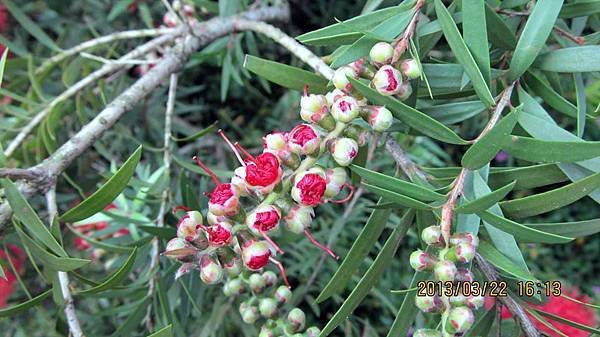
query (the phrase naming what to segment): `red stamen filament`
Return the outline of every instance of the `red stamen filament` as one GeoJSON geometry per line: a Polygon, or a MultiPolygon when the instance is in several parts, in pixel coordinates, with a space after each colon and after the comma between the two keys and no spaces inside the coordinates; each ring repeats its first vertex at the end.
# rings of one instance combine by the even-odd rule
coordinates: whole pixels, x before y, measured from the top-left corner
{"type": "Polygon", "coordinates": [[[308,96],[308,85],[304,85],[303,90],[303,94],[304,96],[308,96]]]}
{"type": "Polygon", "coordinates": [[[330,202],[338,204],[345,203],[349,201],[352,197],[354,193],[355,189],[356,188],[352,185],[347,183],[343,185],[349,188],[349,190],[350,190],[348,194],[345,198],[338,200],[330,200],[330,202]]]}
{"type": "Polygon", "coordinates": [[[284,254],[284,251],[271,239],[265,231],[260,231],[261,234],[266,241],[274,247],[279,254],[284,254]]]}
{"type": "Polygon", "coordinates": [[[198,156],[194,156],[193,158],[200,167],[210,176],[217,186],[221,185],[221,183],[215,173],[211,170],[200,160],[198,156]]]}
{"type": "Polygon", "coordinates": [[[233,145],[241,152],[242,152],[247,159],[252,161],[253,163],[255,160],[255,158],[246,150],[238,143],[240,142],[237,142],[233,145]]]}
{"type": "Polygon", "coordinates": [[[339,258],[331,249],[318,242],[306,228],[304,232],[306,236],[311,242],[314,245],[332,257],[336,260],[340,259],[339,258]]]}
{"type": "Polygon", "coordinates": [[[222,129],[220,129],[217,131],[220,136],[221,136],[231,149],[234,153],[236,157],[243,167],[245,164],[236,148],[225,134],[222,129]]]}
{"type": "Polygon", "coordinates": [[[282,275],[284,282],[289,289],[291,289],[291,285],[290,285],[284,268],[281,262],[271,257],[270,256],[269,260],[276,265],[279,269],[282,275]]]}
{"type": "Polygon", "coordinates": [[[187,212],[192,210],[188,207],[183,205],[178,205],[180,206],[173,207],[172,212],[174,214],[181,210],[187,212]]]}

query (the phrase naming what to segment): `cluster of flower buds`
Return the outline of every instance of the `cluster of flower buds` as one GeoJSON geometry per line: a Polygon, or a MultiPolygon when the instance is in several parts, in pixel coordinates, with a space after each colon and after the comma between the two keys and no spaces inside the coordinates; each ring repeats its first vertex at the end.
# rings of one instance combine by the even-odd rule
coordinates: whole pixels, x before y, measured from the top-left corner
{"type": "Polygon", "coordinates": [[[410,264],[416,271],[432,271],[442,294],[435,294],[431,296],[417,296],[415,300],[416,306],[425,313],[442,313],[444,325],[442,332],[429,329],[418,330],[414,335],[423,337],[450,336],[460,335],[469,329],[474,323],[473,309],[477,309],[485,303],[482,295],[463,294],[462,289],[470,289],[470,287],[465,287],[463,283],[469,283],[474,281],[473,273],[465,266],[457,267],[456,264],[468,264],[473,260],[479,241],[477,235],[467,232],[451,235],[447,245],[444,239],[440,226],[431,226],[424,229],[421,234],[421,238],[429,247],[428,251],[438,251],[437,255],[420,250],[414,251],[410,257],[410,264]],[[452,288],[449,292],[454,296],[447,296],[441,288],[452,288]]]}
{"type": "Polygon", "coordinates": [[[164,25],[168,27],[175,27],[183,20],[185,20],[187,24],[191,25],[196,24],[197,20],[195,16],[195,9],[193,1],[179,0],[174,0],[171,5],[173,10],[165,13],[162,20],[164,25]]]}

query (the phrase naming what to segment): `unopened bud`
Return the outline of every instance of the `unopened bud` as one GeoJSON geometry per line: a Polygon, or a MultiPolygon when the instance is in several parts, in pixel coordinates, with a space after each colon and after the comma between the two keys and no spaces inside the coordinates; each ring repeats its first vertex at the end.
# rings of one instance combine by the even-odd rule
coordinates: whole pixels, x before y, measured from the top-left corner
{"type": "Polygon", "coordinates": [[[188,273],[197,267],[194,263],[183,263],[178,269],[176,272],[175,276],[175,280],[179,279],[179,278],[188,273]]]}
{"type": "Polygon", "coordinates": [[[348,179],[348,175],[345,168],[340,167],[334,167],[336,168],[327,169],[326,173],[326,177],[327,185],[324,196],[327,199],[331,199],[338,195],[345,185],[348,179]]]}
{"type": "Polygon", "coordinates": [[[445,330],[450,333],[461,333],[465,332],[473,325],[474,321],[474,317],[473,313],[469,308],[465,307],[455,307],[450,309],[447,320],[446,321],[445,330]]]}
{"type": "Polygon", "coordinates": [[[369,56],[372,62],[378,65],[381,65],[390,63],[393,57],[394,53],[394,49],[392,45],[386,42],[378,42],[370,49],[369,56]]]}
{"type": "Polygon", "coordinates": [[[259,333],[258,337],[274,337],[275,335],[273,331],[267,327],[263,325],[259,333]]]}
{"type": "Polygon", "coordinates": [[[289,302],[292,296],[292,294],[291,290],[287,287],[282,285],[283,286],[278,287],[275,292],[274,295],[277,300],[281,303],[285,303],[289,302]]]}
{"type": "Polygon", "coordinates": [[[242,267],[242,263],[240,259],[237,257],[233,257],[232,259],[227,262],[223,264],[224,269],[229,277],[234,277],[238,276],[241,272],[242,267]]]}
{"type": "Polygon", "coordinates": [[[464,263],[469,263],[474,258],[476,250],[475,251],[475,246],[469,243],[460,243],[450,248],[446,255],[447,258],[455,262],[464,263]]]}
{"type": "Polygon", "coordinates": [[[252,324],[258,320],[259,316],[258,312],[258,308],[254,306],[250,306],[241,312],[242,319],[245,323],[250,324],[252,324]]]}
{"type": "Polygon", "coordinates": [[[392,125],[393,121],[393,116],[390,110],[383,106],[373,106],[365,108],[366,114],[366,119],[369,124],[374,131],[381,132],[386,131],[392,125]]]}
{"type": "Polygon", "coordinates": [[[454,307],[459,306],[463,306],[466,304],[467,298],[466,296],[462,294],[459,294],[455,296],[450,296],[448,299],[451,306],[454,307]]]}
{"type": "Polygon", "coordinates": [[[309,123],[317,123],[328,110],[327,100],[325,96],[321,95],[310,94],[310,95],[301,96],[301,100],[300,104],[301,110],[300,114],[303,120],[309,123]]]}
{"type": "Polygon", "coordinates": [[[297,174],[294,178],[291,194],[292,198],[298,203],[305,206],[316,206],[321,202],[326,188],[326,178],[325,171],[319,167],[313,167],[308,170],[297,174]]]}
{"type": "Polygon", "coordinates": [[[185,239],[177,237],[172,239],[167,243],[166,248],[163,254],[168,257],[176,258],[180,260],[185,259],[191,255],[195,254],[196,249],[191,246],[185,239]]]}
{"type": "Polygon", "coordinates": [[[292,152],[300,155],[304,155],[311,154],[317,150],[320,144],[320,139],[319,135],[317,131],[312,125],[308,124],[299,124],[292,129],[288,134],[288,144],[289,148],[292,152]]]}
{"type": "Polygon", "coordinates": [[[261,276],[263,275],[256,273],[252,273],[248,279],[248,283],[251,290],[255,293],[260,293],[265,289],[266,285],[267,285],[265,279],[261,276]]]}
{"type": "Polygon", "coordinates": [[[333,76],[332,81],[335,87],[340,90],[345,92],[349,92],[351,90],[352,86],[347,77],[357,78],[359,76],[356,72],[352,67],[348,66],[344,66],[335,70],[335,72],[333,76]]]}
{"type": "Polygon", "coordinates": [[[360,147],[364,146],[367,142],[369,135],[370,135],[370,131],[363,127],[359,125],[355,124],[350,124],[343,130],[343,136],[355,140],[360,147]]]}
{"type": "Polygon", "coordinates": [[[224,295],[229,297],[241,294],[244,290],[244,285],[240,278],[234,278],[236,279],[231,279],[225,283],[223,287],[223,291],[224,295]]]}
{"type": "Polygon", "coordinates": [[[289,313],[287,317],[287,319],[290,324],[292,331],[296,332],[301,330],[304,328],[305,320],[305,314],[302,310],[298,308],[293,308],[289,313]]]}
{"type": "Polygon", "coordinates": [[[412,253],[411,254],[409,259],[411,267],[415,270],[418,271],[431,270],[437,259],[432,255],[428,253],[421,250],[417,250],[412,253]]]}
{"type": "Polygon", "coordinates": [[[242,257],[244,264],[248,269],[253,270],[258,270],[268,264],[271,253],[269,245],[266,241],[260,241],[248,240],[244,245],[242,249],[242,257]]]}
{"type": "Polygon", "coordinates": [[[307,328],[305,332],[306,337],[315,337],[319,336],[319,335],[321,331],[318,327],[312,326],[308,328],[307,328]]]}
{"type": "Polygon", "coordinates": [[[470,308],[473,309],[477,309],[483,306],[485,302],[485,297],[481,295],[479,296],[474,296],[472,295],[466,298],[465,304],[470,308]]]}
{"type": "Polygon", "coordinates": [[[275,299],[271,298],[264,298],[260,300],[259,305],[259,310],[261,315],[266,318],[270,318],[274,316],[277,312],[277,303],[275,299]]]}
{"type": "Polygon", "coordinates": [[[421,239],[428,245],[438,245],[443,244],[444,239],[442,234],[441,227],[439,226],[430,226],[423,229],[421,235],[421,239]]]}
{"type": "Polygon", "coordinates": [[[400,67],[402,74],[404,74],[407,78],[411,79],[415,79],[421,77],[421,71],[418,64],[416,60],[412,59],[407,59],[402,62],[400,67]]]}
{"type": "Polygon", "coordinates": [[[338,138],[332,143],[331,150],[332,156],[338,165],[342,166],[346,166],[350,165],[358,153],[358,145],[356,141],[350,138],[338,138]]]}
{"type": "Polygon", "coordinates": [[[336,88],[332,91],[327,93],[325,97],[326,97],[327,103],[329,107],[333,106],[333,103],[340,98],[346,95],[344,92],[336,88]]]}
{"type": "Polygon", "coordinates": [[[270,287],[276,284],[277,282],[277,277],[275,273],[271,271],[265,271],[262,275],[266,283],[266,287],[270,287]]]}
{"type": "Polygon", "coordinates": [[[411,84],[407,81],[405,81],[401,83],[399,91],[397,94],[398,99],[402,101],[406,100],[407,99],[411,96],[413,91],[411,84]]]}
{"type": "Polygon", "coordinates": [[[413,337],[442,337],[442,335],[439,331],[432,329],[419,329],[414,332],[413,337]]]}
{"type": "Polygon", "coordinates": [[[437,295],[433,296],[421,296],[417,295],[415,298],[415,304],[422,312],[426,313],[437,312],[442,311],[444,306],[442,301],[437,295]]]}
{"type": "Polygon", "coordinates": [[[452,261],[446,260],[442,260],[444,261],[439,261],[435,263],[434,268],[434,276],[437,281],[445,282],[448,281],[454,281],[456,276],[457,270],[455,265],[452,261]]]}
{"type": "Polygon", "coordinates": [[[288,213],[284,219],[286,228],[290,231],[294,233],[299,234],[303,233],[305,229],[309,227],[314,217],[314,210],[311,206],[294,205],[288,213]]]}
{"type": "Polygon", "coordinates": [[[336,100],[333,104],[331,112],[332,116],[336,120],[340,122],[347,123],[355,119],[359,114],[360,111],[357,100],[351,96],[345,96],[336,100]]]}
{"type": "Polygon", "coordinates": [[[468,232],[464,232],[462,233],[458,233],[454,234],[451,236],[449,241],[450,245],[456,245],[460,243],[467,243],[471,244],[476,248],[477,248],[479,244],[479,240],[478,236],[472,233],[468,232]]]}
{"type": "Polygon", "coordinates": [[[220,282],[223,276],[223,269],[217,261],[213,258],[207,255],[203,255],[200,262],[200,277],[202,281],[206,284],[211,285],[220,282]]]}
{"type": "Polygon", "coordinates": [[[188,241],[193,241],[199,238],[201,232],[201,228],[203,224],[203,218],[200,212],[196,211],[189,211],[181,218],[177,226],[177,236],[184,239],[188,241]]]}
{"type": "Polygon", "coordinates": [[[402,89],[402,76],[400,72],[392,66],[388,65],[385,65],[379,69],[373,78],[372,82],[376,90],[380,93],[386,95],[395,95],[400,93],[402,89]]]}
{"type": "Polygon", "coordinates": [[[250,231],[257,235],[263,232],[267,232],[275,229],[278,227],[281,216],[279,209],[275,206],[271,205],[259,205],[258,207],[246,216],[245,222],[246,226],[250,229],[250,231]]]}
{"type": "Polygon", "coordinates": [[[474,277],[471,271],[465,268],[457,268],[457,272],[455,277],[455,281],[462,282],[472,282],[474,281],[474,277]]]}

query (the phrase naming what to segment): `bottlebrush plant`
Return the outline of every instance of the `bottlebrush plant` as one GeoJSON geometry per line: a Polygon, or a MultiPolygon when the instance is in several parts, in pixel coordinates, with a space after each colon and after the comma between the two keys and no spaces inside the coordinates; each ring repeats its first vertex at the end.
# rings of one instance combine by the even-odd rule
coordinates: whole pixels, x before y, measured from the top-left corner
{"type": "Polygon", "coordinates": [[[0,194],[1,288],[0,326],[8,335],[131,336],[420,336],[589,336],[599,332],[595,301],[570,290],[573,277],[560,269],[560,263],[579,264],[588,281],[578,287],[590,293],[597,282],[595,254],[600,228],[600,151],[597,97],[600,45],[600,2],[551,0],[525,1],[474,1],[409,0],[398,2],[367,1],[359,14],[354,4],[335,2],[335,13],[323,13],[333,2],[160,1],[81,1],[69,5],[30,1],[25,5],[2,0],[3,21],[12,35],[0,42],[11,50],[3,55],[0,74],[4,75],[0,169],[0,194]],[[578,255],[559,258],[554,272],[524,258],[553,249],[553,245],[571,246],[578,255]],[[322,17],[316,30],[311,18],[318,12],[322,17]],[[274,26],[283,23],[295,39],[274,26]],[[348,18],[332,24],[332,17],[348,18]]]}

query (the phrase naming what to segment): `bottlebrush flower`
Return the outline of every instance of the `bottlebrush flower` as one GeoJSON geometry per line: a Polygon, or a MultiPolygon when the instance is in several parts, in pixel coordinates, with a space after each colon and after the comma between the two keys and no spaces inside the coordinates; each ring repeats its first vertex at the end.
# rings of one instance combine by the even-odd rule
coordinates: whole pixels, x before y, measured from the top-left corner
{"type": "Polygon", "coordinates": [[[200,277],[202,281],[206,284],[210,285],[215,284],[221,281],[223,276],[223,269],[217,260],[212,257],[208,255],[203,255],[200,260],[200,277]]]}
{"type": "Polygon", "coordinates": [[[378,70],[373,79],[372,82],[376,90],[380,93],[386,95],[393,95],[400,94],[402,90],[402,76],[400,72],[392,66],[388,65],[384,65],[378,70]]]}
{"type": "Polygon", "coordinates": [[[450,309],[446,323],[445,330],[449,333],[460,333],[465,332],[473,325],[474,321],[474,316],[472,311],[468,308],[463,306],[464,307],[455,307],[450,309]]]}
{"type": "Polygon", "coordinates": [[[415,79],[421,77],[421,71],[415,59],[406,59],[401,63],[400,68],[401,72],[408,78],[411,79],[415,79]]]}
{"type": "Polygon", "coordinates": [[[372,62],[379,66],[390,63],[393,57],[394,53],[394,47],[390,44],[386,42],[378,42],[372,47],[369,53],[369,56],[372,62]]]}
{"type": "Polygon", "coordinates": [[[269,245],[266,241],[258,241],[250,240],[243,244],[242,251],[242,259],[246,267],[251,270],[259,270],[268,264],[271,253],[269,245]]]}
{"type": "Polygon", "coordinates": [[[356,141],[350,138],[337,138],[333,143],[331,147],[331,151],[333,159],[341,166],[346,166],[350,165],[358,153],[358,145],[356,141]]]}
{"type": "Polygon", "coordinates": [[[324,195],[326,188],[325,172],[320,167],[314,167],[306,171],[298,173],[294,178],[294,181],[291,193],[292,198],[298,203],[305,206],[315,206],[320,203],[324,195]]]}
{"type": "Polygon", "coordinates": [[[182,217],[180,219],[177,225],[177,236],[184,239],[188,241],[193,241],[199,238],[203,225],[203,218],[200,212],[196,211],[189,211],[182,217]]]}
{"type": "Polygon", "coordinates": [[[434,267],[434,273],[435,279],[442,282],[449,281],[454,281],[457,273],[457,268],[453,262],[447,260],[443,260],[435,263],[433,269],[434,267]]]}
{"type": "Polygon", "coordinates": [[[294,153],[301,155],[306,155],[311,154],[317,150],[320,144],[320,139],[319,135],[314,127],[308,124],[299,124],[292,129],[288,134],[288,146],[290,150],[294,153]]]}
{"type": "Polygon", "coordinates": [[[348,66],[344,66],[335,70],[332,80],[335,87],[340,90],[347,93],[353,88],[349,81],[347,77],[358,78],[358,74],[352,67],[348,66]]]}
{"type": "Polygon", "coordinates": [[[205,228],[208,237],[209,245],[217,247],[227,245],[231,242],[232,238],[232,226],[227,222],[220,222],[205,228]]]}
{"type": "Polygon", "coordinates": [[[280,182],[283,171],[279,164],[278,158],[273,154],[269,152],[265,152],[247,161],[245,168],[245,179],[250,189],[255,189],[261,193],[266,194],[271,192],[275,186],[280,182]]]}
{"type": "Polygon", "coordinates": [[[364,111],[366,111],[366,120],[374,131],[381,132],[386,131],[392,125],[393,121],[393,116],[390,110],[389,110],[383,106],[371,106],[365,108],[364,111]]]}
{"type": "Polygon", "coordinates": [[[239,202],[240,192],[235,186],[229,183],[221,183],[213,172],[196,156],[193,158],[202,169],[212,178],[216,185],[215,189],[210,194],[210,198],[208,204],[209,211],[216,216],[234,216],[239,210],[239,202]]]}
{"type": "Polygon", "coordinates": [[[356,118],[359,114],[360,110],[356,99],[350,96],[343,96],[336,100],[333,104],[331,113],[334,119],[341,122],[346,123],[350,122],[356,118]]]}
{"type": "Polygon", "coordinates": [[[432,255],[428,253],[421,250],[417,250],[412,253],[411,254],[409,259],[411,267],[417,271],[430,270],[433,266],[437,259],[432,255]]]}
{"type": "Polygon", "coordinates": [[[347,183],[348,175],[345,168],[340,167],[328,169],[326,171],[326,189],[324,195],[325,199],[331,199],[338,195],[347,183]]]}

